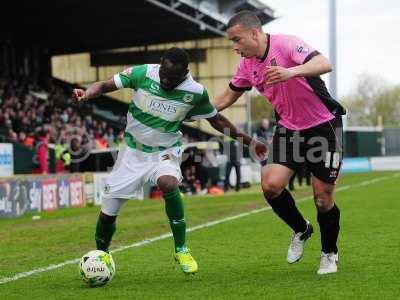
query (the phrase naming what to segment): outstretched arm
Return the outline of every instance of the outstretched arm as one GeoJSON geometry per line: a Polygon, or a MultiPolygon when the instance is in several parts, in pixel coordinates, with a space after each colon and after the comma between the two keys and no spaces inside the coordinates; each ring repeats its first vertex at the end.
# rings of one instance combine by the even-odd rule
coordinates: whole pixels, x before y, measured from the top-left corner
{"type": "Polygon", "coordinates": [[[230,106],[237,101],[239,97],[243,94],[243,91],[239,92],[233,91],[229,86],[224,92],[216,97],[214,105],[217,110],[217,111],[221,111],[230,106]]]}
{"type": "Polygon", "coordinates": [[[295,77],[308,77],[319,76],[332,71],[332,67],[328,59],[324,55],[320,54],[318,54],[305,63],[301,65],[300,65],[290,68],[293,73],[294,71],[295,77]]]}
{"type": "Polygon", "coordinates": [[[296,77],[309,77],[318,76],[332,71],[332,67],[329,61],[326,57],[321,54],[318,54],[305,63],[294,67],[289,68],[285,68],[280,66],[273,66],[267,67],[266,84],[273,84],[286,81],[291,78],[296,77]]]}
{"type": "Polygon", "coordinates": [[[255,151],[257,155],[262,159],[266,156],[267,150],[268,150],[266,145],[258,141],[254,140],[247,134],[239,130],[226,118],[218,112],[215,116],[207,119],[212,127],[218,131],[224,134],[229,136],[234,139],[238,139],[242,141],[245,145],[249,146],[253,143],[255,147],[255,151]]]}
{"type": "Polygon", "coordinates": [[[74,89],[72,94],[73,100],[77,101],[75,102],[85,101],[89,99],[98,97],[104,94],[115,91],[118,89],[115,84],[113,78],[112,78],[102,81],[96,82],[89,86],[86,90],[80,89],[74,89]]]}

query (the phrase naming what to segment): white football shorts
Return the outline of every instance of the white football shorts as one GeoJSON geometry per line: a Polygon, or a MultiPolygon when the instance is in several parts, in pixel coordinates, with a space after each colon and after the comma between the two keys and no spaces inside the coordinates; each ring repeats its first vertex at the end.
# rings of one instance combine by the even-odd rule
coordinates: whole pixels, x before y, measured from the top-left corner
{"type": "Polygon", "coordinates": [[[136,198],[138,194],[141,194],[144,183],[149,182],[153,185],[157,185],[157,181],[159,177],[166,175],[175,176],[181,183],[182,177],[180,166],[183,149],[179,146],[162,151],[153,153],[146,153],[129,147],[124,145],[118,154],[118,157],[111,172],[106,178],[103,196],[102,211],[108,215],[117,215],[121,206],[126,200],[136,198]]]}

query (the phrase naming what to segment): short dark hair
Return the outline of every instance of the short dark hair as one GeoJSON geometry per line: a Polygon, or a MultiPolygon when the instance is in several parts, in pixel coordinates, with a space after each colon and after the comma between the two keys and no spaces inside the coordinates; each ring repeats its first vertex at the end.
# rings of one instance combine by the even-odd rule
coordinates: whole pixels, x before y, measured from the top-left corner
{"type": "Polygon", "coordinates": [[[237,13],[231,17],[227,25],[227,29],[237,25],[241,25],[245,28],[249,29],[255,27],[261,30],[262,29],[262,25],[260,20],[256,14],[257,13],[255,13],[251,11],[245,10],[237,13]]]}
{"type": "Polygon", "coordinates": [[[49,131],[44,128],[40,127],[42,128],[37,129],[36,132],[36,137],[39,138],[46,137],[47,135],[48,133],[49,135],[49,131]]]}
{"type": "Polygon", "coordinates": [[[189,68],[188,67],[189,61],[189,57],[187,53],[184,49],[176,47],[173,47],[164,52],[162,59],[167,59],[174,64],[177,64],[181,66],[185,69],[189,68]]]}

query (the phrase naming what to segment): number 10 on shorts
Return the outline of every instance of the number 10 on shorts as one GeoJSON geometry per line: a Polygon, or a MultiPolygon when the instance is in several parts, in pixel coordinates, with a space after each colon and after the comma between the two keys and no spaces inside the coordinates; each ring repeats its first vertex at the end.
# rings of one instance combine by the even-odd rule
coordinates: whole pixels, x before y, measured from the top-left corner
{"type": "Polygon", "coordinates": [[[326,152],[325,165],[325,167],[331,169],[329,168],[337,169],[339,168],[340,162],[340,153],[338,152],[326,152]]]}

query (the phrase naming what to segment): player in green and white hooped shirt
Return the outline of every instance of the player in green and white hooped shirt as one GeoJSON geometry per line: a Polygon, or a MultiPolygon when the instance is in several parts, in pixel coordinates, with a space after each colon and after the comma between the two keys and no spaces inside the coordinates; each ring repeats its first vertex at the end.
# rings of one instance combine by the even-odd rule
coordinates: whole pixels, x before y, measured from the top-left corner
{"type": "Polygon", "coordinates": [[[219,114],[211,104],[206,89],[200,84],[193,80],[188,69],[188,57],[185,51],[179,48],[171,48],[165,52],[161,60],[161,64],[143,65],[129,68],[107,80],[94,83],[86,91],[79,89],[73,90],[73,99],[78,102],[87,100],[118,89],[130,88],[135,91],[127,116],[127,124],[125,132],[125,139],[127,147],[118,154],[118,159],[106,182],[106,187],[101,210],[97,224],[95,237],[98,249],[107,251],[116,228],[115,221],[122,205],[126,200],[134,197],[136,191],[142,188],[144,182],[149,181],[157,185],[162,190],[166,209],[175,243],[175,250],[174,257],[186,274],[196,273],[198,267],[185,244],[185,238],[186,226],[182,199],[178,186],[181,179],[180,166],[180,157],[182,152],[180,139],[181,135],[179,129],[183,121],[189,119],[207,119],[213,128],[222,133],[229,132],[229,136],[235,139],[241,139],[246,146],[253,142],[255,147],[255,151],[260,157],[264,156],[267,150],[266,146],[260,142],[254,141],[247,135],[234,127],[226,118],[219,114]]]}

